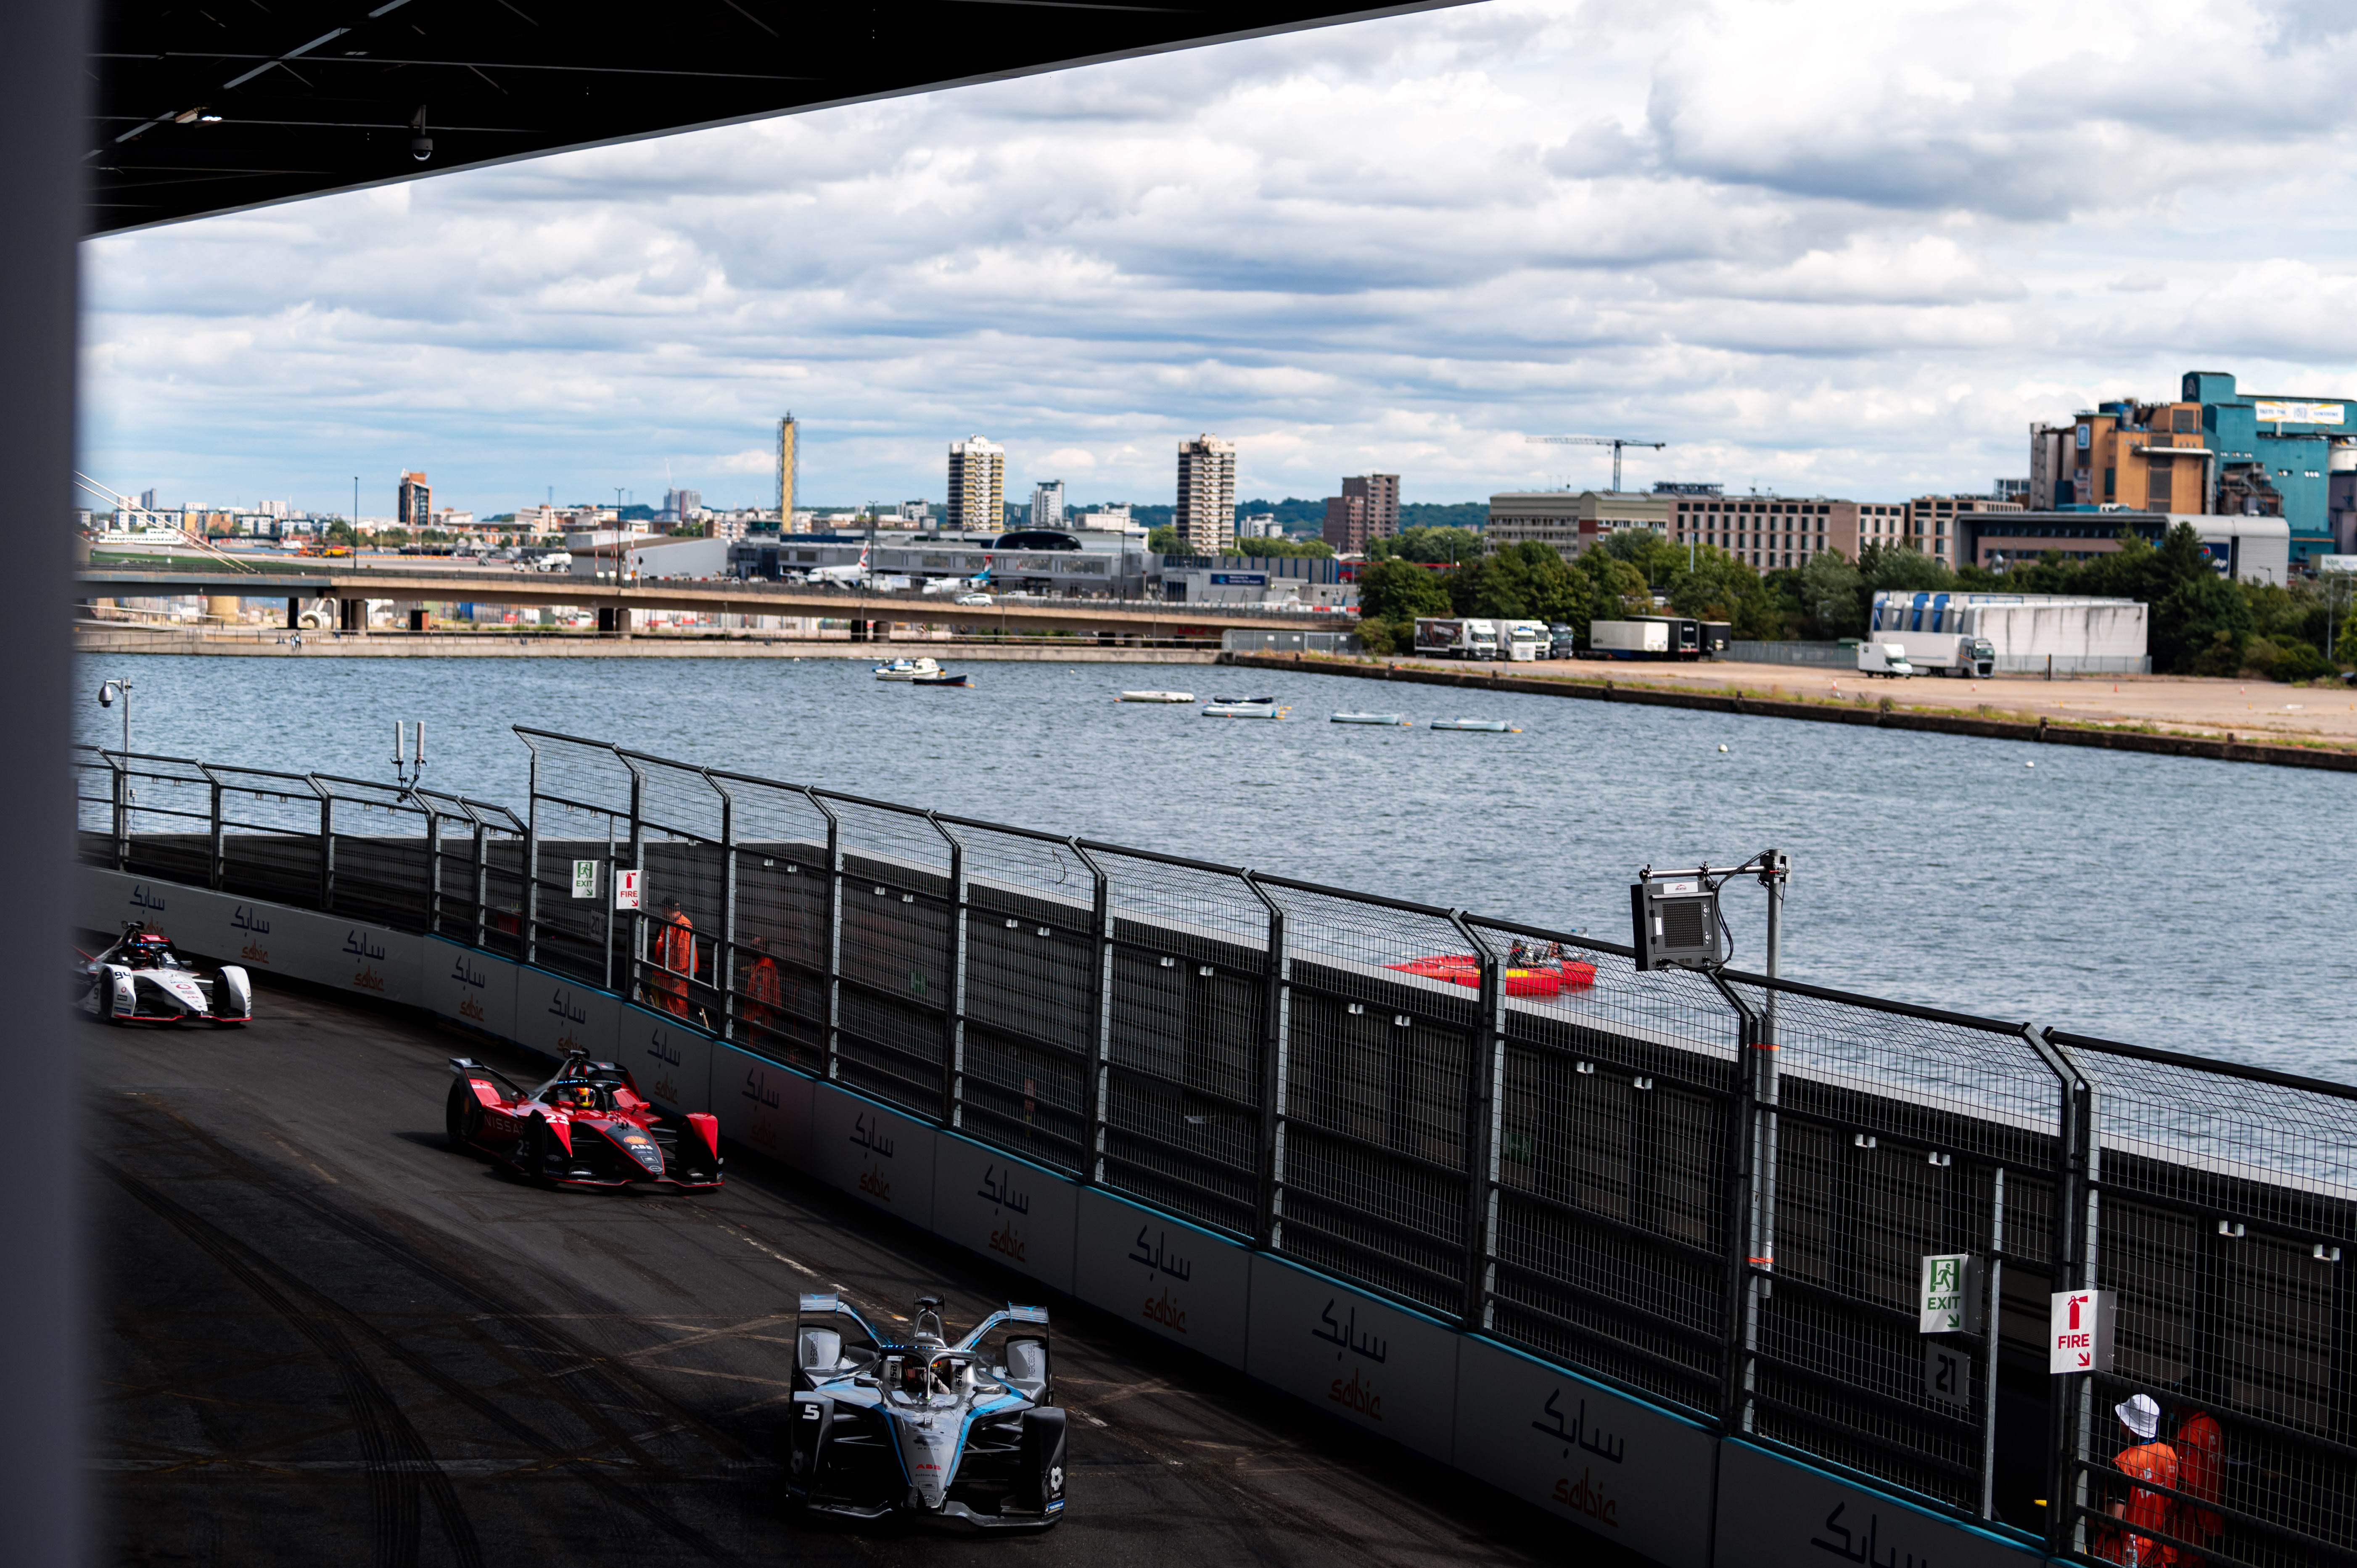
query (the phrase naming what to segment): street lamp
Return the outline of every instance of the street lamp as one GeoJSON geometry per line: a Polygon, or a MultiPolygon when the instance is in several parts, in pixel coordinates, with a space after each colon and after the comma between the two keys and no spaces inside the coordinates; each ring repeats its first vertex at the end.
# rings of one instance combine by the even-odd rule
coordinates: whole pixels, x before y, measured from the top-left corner
{"type": "Polygon", "coordinates": [[[119,697],[123,707],[123,753],[127,755],[131,748],[131,701],[134,686],[131,681],[124,679],[103,682],[97,694],[98,703],[103,708],[112,708],[119,697]]]}

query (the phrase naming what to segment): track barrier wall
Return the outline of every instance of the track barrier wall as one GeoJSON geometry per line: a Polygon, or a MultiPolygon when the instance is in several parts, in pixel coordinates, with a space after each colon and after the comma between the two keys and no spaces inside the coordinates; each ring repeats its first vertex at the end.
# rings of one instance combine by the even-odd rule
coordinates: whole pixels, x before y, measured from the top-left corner
{"type": "Polygon", "coordinates": [[[2175,1427],[2212,1421],[2222,1461],[2179,1496],[2181,1550],[2230,1568],[2351,1560],[2357,1544],[2357,1313],[2341,1249],[2357,1245],[2357,1090],[1752,976],[1635,972],[1624,949],[1512,923],[694,768],[602,744],[520,730],[535,758],[530,811],[321,778],[87,752],[79,922],[152,921],[192,951],[431,1013],[553,1058],[574,1048],[621,1063],[666,1108],[715,1113],[728,1141],[800,1169],[869,1206],[1668,1565],[1817,1560],[1926,1564],[2115,1560],[2117,1400],[2149,1392],[2175,1427]],[[2045,1369],[2049,1295],[2090,1287],[2113,1293],[2120,1356],[2106,1373],[2053,1377],[2045,1369]],[[1913,1301],[1923,1256],[1978,1259],[1977,1326],[1925,1337],[1913,1301]],[[1594,968],[1593,982],[1546,993],[1529,978],[1557,957],[1594,968]],[[642,868],[646,908],[613,911],[612,872],[642,868]]]}

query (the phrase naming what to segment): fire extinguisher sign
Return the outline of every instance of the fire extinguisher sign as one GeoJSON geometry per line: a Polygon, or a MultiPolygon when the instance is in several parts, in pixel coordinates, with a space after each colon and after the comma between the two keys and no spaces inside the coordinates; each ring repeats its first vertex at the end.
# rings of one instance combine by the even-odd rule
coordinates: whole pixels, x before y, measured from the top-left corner
{"type": "Polygon", "coordinates": [[[2083,1290],[2053,1294],[2050,1302],[2050,1373],[2111,1372],[2113,1365],[2112,1292],[2083,1290]]]}
{"type": "Polygon", "coordinates": [[[615,909],[619,911],[639,910],[642,908],[641,896],[641,870],[617,867],[614,875],[615,909]]]}

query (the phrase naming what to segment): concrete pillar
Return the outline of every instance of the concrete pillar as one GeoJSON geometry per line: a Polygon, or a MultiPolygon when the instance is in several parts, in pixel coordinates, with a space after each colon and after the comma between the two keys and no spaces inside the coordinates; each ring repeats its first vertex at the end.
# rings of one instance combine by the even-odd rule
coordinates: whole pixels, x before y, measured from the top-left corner
{"type": "Polygon", "coordinates": [[[209,596],[206,599],[205,618],[207,621],[229,625],[238,624],[241,613],[241,599],[234,596],[209,596]]]}
{"type": "Polygon", "coordinates": [[[299,630],[302,603],[300,597],[291,597],[286,600],[286,628],[290,630],[299,630]]]}

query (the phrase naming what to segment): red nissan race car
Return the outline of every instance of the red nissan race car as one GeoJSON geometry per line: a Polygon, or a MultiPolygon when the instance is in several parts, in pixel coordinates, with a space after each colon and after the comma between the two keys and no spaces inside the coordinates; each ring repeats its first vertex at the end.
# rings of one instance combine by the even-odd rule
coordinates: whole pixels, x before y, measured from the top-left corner
{"type": "Polygon", "coordinates": [[[584,1051],[570,1052],[553,1078],[533,1090],[524,1091],[493,1069],[463,1058],[450,1059],[455,1080],[446,1105],[446,1129],[453,1145],[479,1151],[529,1177],[573,1187],[619,1187],[648,1179],[684,1188],[714,1188],[723,1185],[716,1118],[705,1113],[667,1116],[639,1093],[628,1071],[615,1064],[590,1061],[584,1051]]]}

